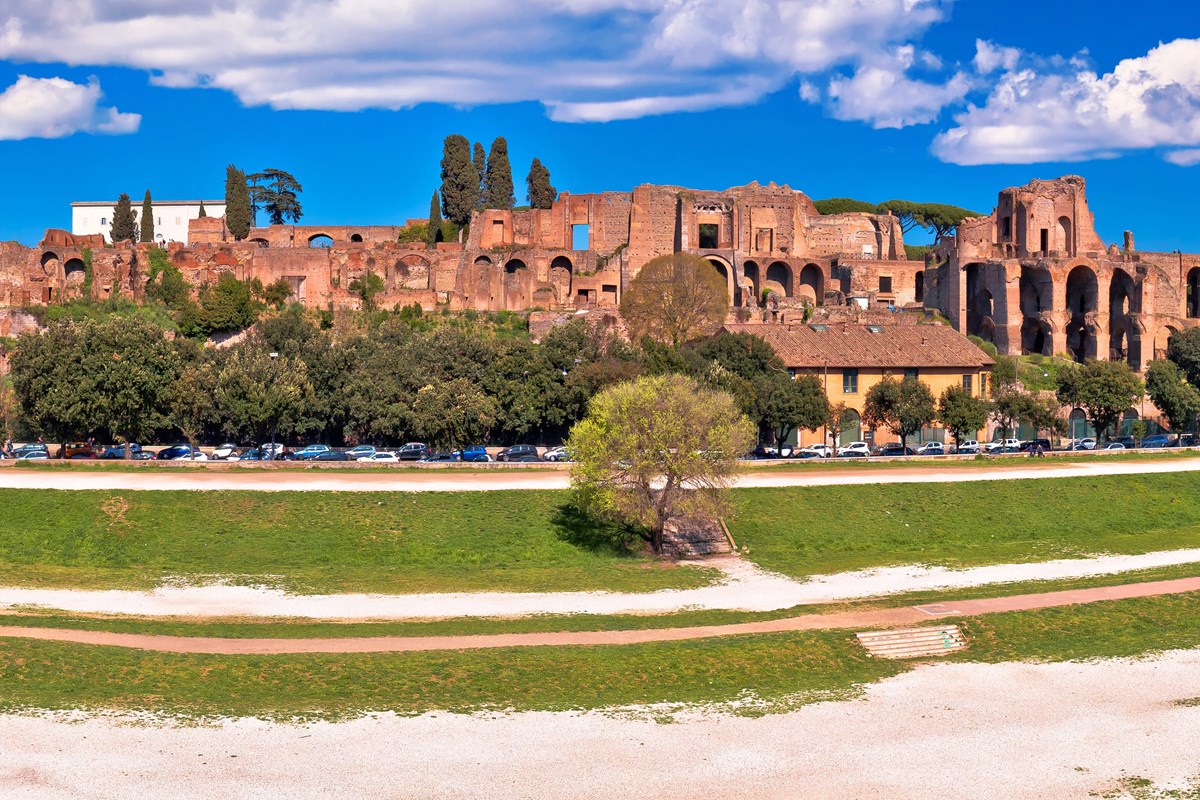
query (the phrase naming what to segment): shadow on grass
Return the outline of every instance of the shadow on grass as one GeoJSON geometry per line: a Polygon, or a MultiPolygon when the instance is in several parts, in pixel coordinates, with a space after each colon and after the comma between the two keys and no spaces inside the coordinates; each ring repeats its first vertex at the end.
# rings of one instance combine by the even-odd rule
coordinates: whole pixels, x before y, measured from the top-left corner
{"type": "Polygon", "coordinates": [[[646,549],[646,542],[636,529],[621,524],[596,520],[573,503],[564,503],[555,508],[551,521],[560,540],[589,551],[625,556],[638,555],[646,549]]]}

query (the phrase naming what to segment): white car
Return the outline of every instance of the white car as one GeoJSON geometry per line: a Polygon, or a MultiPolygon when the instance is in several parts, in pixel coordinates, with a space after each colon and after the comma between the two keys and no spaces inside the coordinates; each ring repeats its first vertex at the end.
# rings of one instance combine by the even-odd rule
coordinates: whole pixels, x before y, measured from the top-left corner
{"type": "Polygon", "coordinates": [[[948,451],[943,443],[934,441],[935,442],[928,442],[920,446],[917,450],[918,455],[945,455],[948,451]]]}
{"type": "Polygon", "coordinates": [[[220,445],[215,448],[212,454],[212,459],[222,460],[229,459],[235,456],[238,452],[238,448],[236,444],[226,443],[220,445]]]}
{"type": "Polygon", "coordinates": [[[860,441],[856,441],[837,449],[837,456],[852,455],[860,455],[865,457],[870,455],[870,447],[866,442],[860,441]]]}
{"type": "Polygon", "coordinates": [[[49,454],[45,451],[28,451],[18,456],[16,460],[49,460],[49,454]]]}
{"type": "Polygon", "coordinates": [[[958,453],[966,455],[974,455],[979,452],[979,443],[973,439],[965,439],[958,443],[958,453]]]}
{"type": "Polygon", "coordinates": [[[398,463],[400,460],[396,453],[390,452],[376,452],[375,454],[357,458],[356,461],[360,463],[398,463]]]}
{"type": "Polygon", "coordinates": [[[1008,438],[1001,441],[994,442],[990,442],[985,445],[985,449],[989,452],[995,452],[1003,450],[1019,450],[1021,444],[1021,440],[1014,438],[1008,438]]]}
{"type": "Polygon", "coordinates": [[[833,448],[825,444],[814,444],[800,449],[802,451],[808,453],[813,453],[823,458],[831,458],[834,454],[833,448]]]}
{"type": "Polygon", "coordinates": [[[1111,442],[1101,449],[1108,450],[1125,450],[1126,448],[1124,444],[1119,442],[1111,442]]]}
{"type": "Polygon", "coordinates": [[[195,451],[193,454],[182,456],[173,460],[192,461],[198,461],[205,462],[209,460],[209,456],[201,451],[195,451]]]}
{"type": "Polygon", "coordinates": [[[543,455],[543,459],[547,461],[557,462],[562,461],[571,461],[568,449],[564,446],[563,446],[548,449],[543,455]]]}

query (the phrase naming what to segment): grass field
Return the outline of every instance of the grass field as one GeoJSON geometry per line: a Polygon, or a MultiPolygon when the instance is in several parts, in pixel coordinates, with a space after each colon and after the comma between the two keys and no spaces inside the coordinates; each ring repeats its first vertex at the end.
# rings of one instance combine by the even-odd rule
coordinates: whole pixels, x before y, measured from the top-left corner
{"type": "Polygon", "coordinates": [[[928,484],[905,484],[742,490],[740,513],[730,524],[735,540],[747,550],[748,557],[768,569],[795,576],[913,563],[962,567],[993,563],[1026,562],[1101,553],[1137,554],[1151,551],[1200,547],[1200,496],[1195,475],[1179,473],[1104,477],[928,484]]]}
{"type": "MultiPolygon", "coordinates": [[[[654,644],[381,655],[213,656],[151,653],[114,648],[7,639],[0,655],[0,710],[40,709],[151,710],[196,717],[256,715],[271,718],[337,718],[369,711],[565,710],[663,702],[688,703],[736,702],[753,696],[752,713],[783,711],[812,700],[854,695],[858,686],[906,671],[910,664],[871,659],[855,643],[849,630],[749,636],[654,644]]],[[[1135,655],[1200,645],[1200,595],[1188,594],[978,617],[963,622],[971,648],[951,657],[959,661],[1054,660],[1135,655]]]]}
{"type": "Polygon", "coordinates": [[[604,589],[634,591],[702,585],[712,578],[711,571],[670,565],[611,547],[596,531],[571,521],[555,522],[560,493],[528,491],[468,493],[322,493],[0,490],[0,580],[1,584],[101,588],[145,588],[175,576],[227,576],[240,583],[267,583],[300,592],[552,591],[604,589]]]}

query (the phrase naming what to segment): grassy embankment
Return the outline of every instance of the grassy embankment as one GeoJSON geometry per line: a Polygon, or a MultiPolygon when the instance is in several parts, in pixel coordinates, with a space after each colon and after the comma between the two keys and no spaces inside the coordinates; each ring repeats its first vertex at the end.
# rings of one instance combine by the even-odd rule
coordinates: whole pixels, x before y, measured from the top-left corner
{"type": "MultiPolygon", "coordinates": [[[[0,584],[84,588],[146,588],[170,578],[207,579],[217,575],[241,583],[267,583],[299,592],[545,591],[595,589],[634,591],[700,585],[712,577],[705,571],[666,565],[613,547],[601,532],[559,514],[564,492],[520,491],[467,493],[324,493],[0,490],[0,584]]],[[[1189,473],[1132,476],[954,483],[737,490],[742,509],[730,527],[749,558],[769,569],[796,576],[910,563],[938,564],[953,567],[1041,560],[1106,552],[1131,554],[1200,546],[1200,496],[1189,473]]]]}
{"type": "MultiPolygon", "coordinates": [[[[764,635],[622,646],[541,648],[378,655],[236,656],[183,655],[10,639],[0,651],[0,710],[43,709],[151,710],[192,717],[257,715],[272,718],[337,718],[368,711],[417,713],[428,710],[558,710],[654,703],[735,703],[753,698],[743,713],[783,711],[813,700],[852,696],[860,686],[906,671],[911,664],[872,659],[857,647],[849,630],[764,635]]],[[[964,661],[1053,660],[1134,655],[1200,645],[1200,595],[1190,594],[986,616],[963,621],[972,648],[951,658],[964,661]]]]}

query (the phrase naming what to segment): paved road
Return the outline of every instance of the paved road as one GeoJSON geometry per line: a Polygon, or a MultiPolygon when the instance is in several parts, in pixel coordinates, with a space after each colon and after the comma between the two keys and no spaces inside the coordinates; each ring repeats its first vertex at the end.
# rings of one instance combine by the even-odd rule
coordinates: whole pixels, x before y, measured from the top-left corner
{"type": "Polygon", "coordinates": [[[0,626],[0,638],[26,638],[179,653],[232,654],[364,653],[407,652],[541,646],[614,645],[807,630],[888,627],[917,624],[935,619],[1029,610],[1104,601],[1200,591],[1200,576],[1183,579],[950,602],[929,605],[828,614],[809,614],[783,619],[723,625],[654,629],[428,637],[374,637],[294,639],[245,639],[166,636],[65,629],[0,626]]]}
{"type": "MultiPolygon", "coordinates": [[[[462,472],[452,469],[395,472],[340,472],[287,469],[256,471],[197,467],[184,472],[158,471],[152,468],[131,472],[109,471],[83,465],[76,469],[44,469],[0,468],[0,488],[131,490],[243,490],[266,491],[485,491],[524,489],[555,490],[569,487],[568,470],[495,470],[484,472],[462,472]]],[[[983,465],[958,466],[944,465],[900,466],[866,465],[860,468],[825,468],[820,465],[794,468],[767,467],[748,470],[736,483],[744,488],[1002,480],[1054,477],[1076,477],[1200,471],[1200,458],[1185,458],[1157,461],[1103,461],[1098,457],[1096,462],[1069,462],[1052,460],[1001,466],[983,465]]]]}

